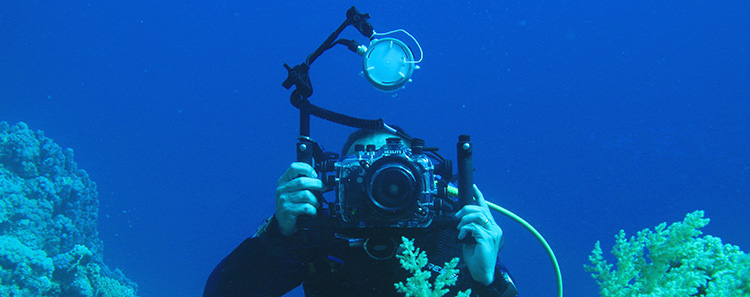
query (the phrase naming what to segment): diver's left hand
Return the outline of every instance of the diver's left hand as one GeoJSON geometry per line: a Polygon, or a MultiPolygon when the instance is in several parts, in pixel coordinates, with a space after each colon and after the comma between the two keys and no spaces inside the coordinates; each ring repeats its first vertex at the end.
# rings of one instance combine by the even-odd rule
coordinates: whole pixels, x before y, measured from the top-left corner
{"type": "Polygon", "coordinates": [[[460,221],[457,227],[459,231],[458,239],[463,239],[467,236],[473,236],[477,243],[463,244],[463,250],[464,260],[466,263],[473,279],[483,284],[488,285],[493,282],[498,253],[502,246],[503,232],[499,225],[496,223],[482,194],[475,184],[474,187],[474,195],[479,205],[467,205],[457,212],[456,216],[460,221]]]}

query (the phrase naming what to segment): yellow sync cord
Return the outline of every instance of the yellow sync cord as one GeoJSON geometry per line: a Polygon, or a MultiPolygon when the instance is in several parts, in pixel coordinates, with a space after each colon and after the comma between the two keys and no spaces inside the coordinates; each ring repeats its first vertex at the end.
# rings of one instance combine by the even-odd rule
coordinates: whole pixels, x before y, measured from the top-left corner
{"type": "MultiPolygon", "coordinates": [[[[552,249],[540,233],[530,224],[523,219],[512,212],[491,202],[487,201],[486,202],[490,208],[503,214],[513,220],[517,222],[524,227],[535,236],[535,237],[544,247],[553,265],[555,272],[557,282],[558,292],[557,297],[563,297],[563,289],[562,276],[558,262],[552,249]]],[[[454,197],[458,197],[458,189],[448,185],[447,193],[454,197]]]]}

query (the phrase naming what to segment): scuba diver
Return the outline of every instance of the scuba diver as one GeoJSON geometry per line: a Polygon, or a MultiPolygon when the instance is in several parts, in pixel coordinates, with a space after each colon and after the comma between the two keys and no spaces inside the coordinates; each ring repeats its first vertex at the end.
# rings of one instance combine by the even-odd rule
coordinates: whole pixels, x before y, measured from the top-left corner
{"type": "MultiPolygon", "coordinates": [[[[507,269],[496,259],[504,243],[502,230],[495,221],[479,189],[473,186],[474,196],[479,205],[469,205],[452,212],[458,222],[455,228],[402,228],[403,233],[391,229],[392,236],[378,236],[389,232],[383,227],[363,238],[342,235],[347,231],[342,228],[319,236],[318,240],[311,240],[299,226],[298,220],[301,216],[326,217],[314,192],[325,189],[324,183],[309,164],[295,161],[280,178],[276,192],[276,213],[265,222],[254,236],[245,240],[212,271],[205,288],[203,297],[248,296],[281,296],[302,284],[306,296],[404,296],[396,291],[394,284],[405,281],[408,276],[395,256],[397,246],[392,239],[404,235],[415,238],[415,246],[427,252],[427,268],[438,273],[444,263],[455,257],[459,257],[457,281],[447,296],[453,296],[459,291],[471,289],[471,296],[519,296],[507,269]],[[473,242],[462,244],[456,240],[472,236],[473,242]]],[[[355,146],[386,147],[389,139],[402,136],[387,130],[359,130],[352,134],[344,146],[342,155],[347,156],[355,153],[355,146]]]]}
{"type": "MultiPolygon", "coordinates": [[[[352,117],[319,107],[308,101],[313,92],[308,70],[317,57],[338,44],[363,57],[363,76],[376,88],[384,92],[395,92],[408,83],[423,57],[422,48],[413,36],[401,29],[377,34],[368,20],[370,16],[352,7],[347,12],[347,18],[304,62],[293,67],[283,64],[289,74],[282,84],[286,89],[294,88],[289,101],[300,111],[300,127],[296,147],[297,159],[277,181],[275,213],[264,222],[253,236],[246,239],[217,265],[210,275],[204,288],[203,297],[281,296],[302,284],[305,296],[402,296],[403,292],[393,284],[405,282],[410,275],[399,257],[403,251],[398,239],[413,239],[413,245],[426,254],[429,261],[424,267],[432,272],[451,271],[442,264],[459,257],[454,285],[449,287],[448,297],[471,288],[471,296],[515,297],[519,293],[507,269],[498,260],[498,254],[504,245],[503,232],[493,217],[490,208],[504,214],[530,231],[546,249],[554,268],[558,287],[557,296],[562,297],[562,276],[554,253],[539,232],[517,215],[485,199],[473,181],[473,146],[468,135],[460,135],[457,145],[457,175],[453,171],[453,162],[438,155],[437,148],[425,146],[425,140],[410,137],[402,128],[386,124],[382,119],[370,120],[352,117]],[[349,135],[341,153],[325,152],[310,136],[310,116],[360,129],[349,135]],[[366,46],[352,40],[337,38],[347,26],[353,26],[371,42],[366,46]],[[387,35],[401,32],[412,38],[420,53],[419,60],[404,42],[387,35]],[[330,201],[322,194],[333,192],[334,199],[330,201]]],[[[436,283],[436,272],[432,274],[425,286],[436,283]]],[[[406,296],[420,296],[424,294],[407,292],[406,296]]]]}

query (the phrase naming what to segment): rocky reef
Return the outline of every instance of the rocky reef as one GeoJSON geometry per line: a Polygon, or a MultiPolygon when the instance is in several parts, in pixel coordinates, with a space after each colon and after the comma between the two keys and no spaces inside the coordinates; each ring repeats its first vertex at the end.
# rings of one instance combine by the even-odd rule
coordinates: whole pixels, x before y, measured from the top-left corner
{"type": "Polygon", "coordinates": [[[124,276],[118,269],[112,270],[103,263],[102,242],[98,237],[97,224],[99,200],[96,185],[85,171],[77,167],[72,149],[63,149],[40,131],[33,131],[23,122],[12,125],[0,121],[0,296],[121,297],[136,296],[137,285],[124,276]]]}

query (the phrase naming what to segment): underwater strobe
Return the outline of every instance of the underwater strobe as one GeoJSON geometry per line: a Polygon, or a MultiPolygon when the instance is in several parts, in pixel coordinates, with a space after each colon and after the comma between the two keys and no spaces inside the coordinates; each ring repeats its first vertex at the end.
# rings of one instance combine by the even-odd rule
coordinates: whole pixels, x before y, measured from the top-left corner
{"type": "Polygon", "coordinates": [[[419,69],[418,63],[422,61],[423,56],[423,52],[417,40],[410,34],[403,29],[399,29],[385,33],[374,33],[370,43],[369,47],[360,46],[358,53],[364,57],[363,62],[363,74],[374,87],[385,92],[390,92],[398,90],[404,87],[407,83],[411,81],[411,76],[415,69],[419,69]],[[377,39],[373,38],[376,36],[383,36],[392,34],[401,31],[413,39],[420,51],[420,60],[415,60],[412,50],[402,41],[392,37],[377,39]]]}
{"type": "Polygon", "coordinates": [[[423,59],[423,52],[420,44],[413,36],[403,29],[399,29],[383,33],[376,33],[373,27],[367,20],[371,17],[366,13],[360,13],[355,7],[351,7],[346,13],[347,19],[312,53],[306,59],[304,63],[291,67],[284,63],[284,67],[288,70],[288,76],[282,85],[287,89],[296,86],[294,97],[300,96],[299,100],[304,100],[312,95],[312,87],[308,71],[313,62],[323,53],[338,44],[344,45],[351,51],[363,57],[363,68],[362,75],[376,88],[385,92],[392,92],[401,89],[409,82],[415,69],[419,69],[418,65],[423,59]],[[338,37],[347,26],[353,26],[364,36],[369,39],[369,44],[364,45],[352,39],[339,39],[338,37]],[[411,48],[404,42],[392,36],[397,33],[402,33],[411,38],[419,50],[419,58],[417,61],[411,48]]]}

